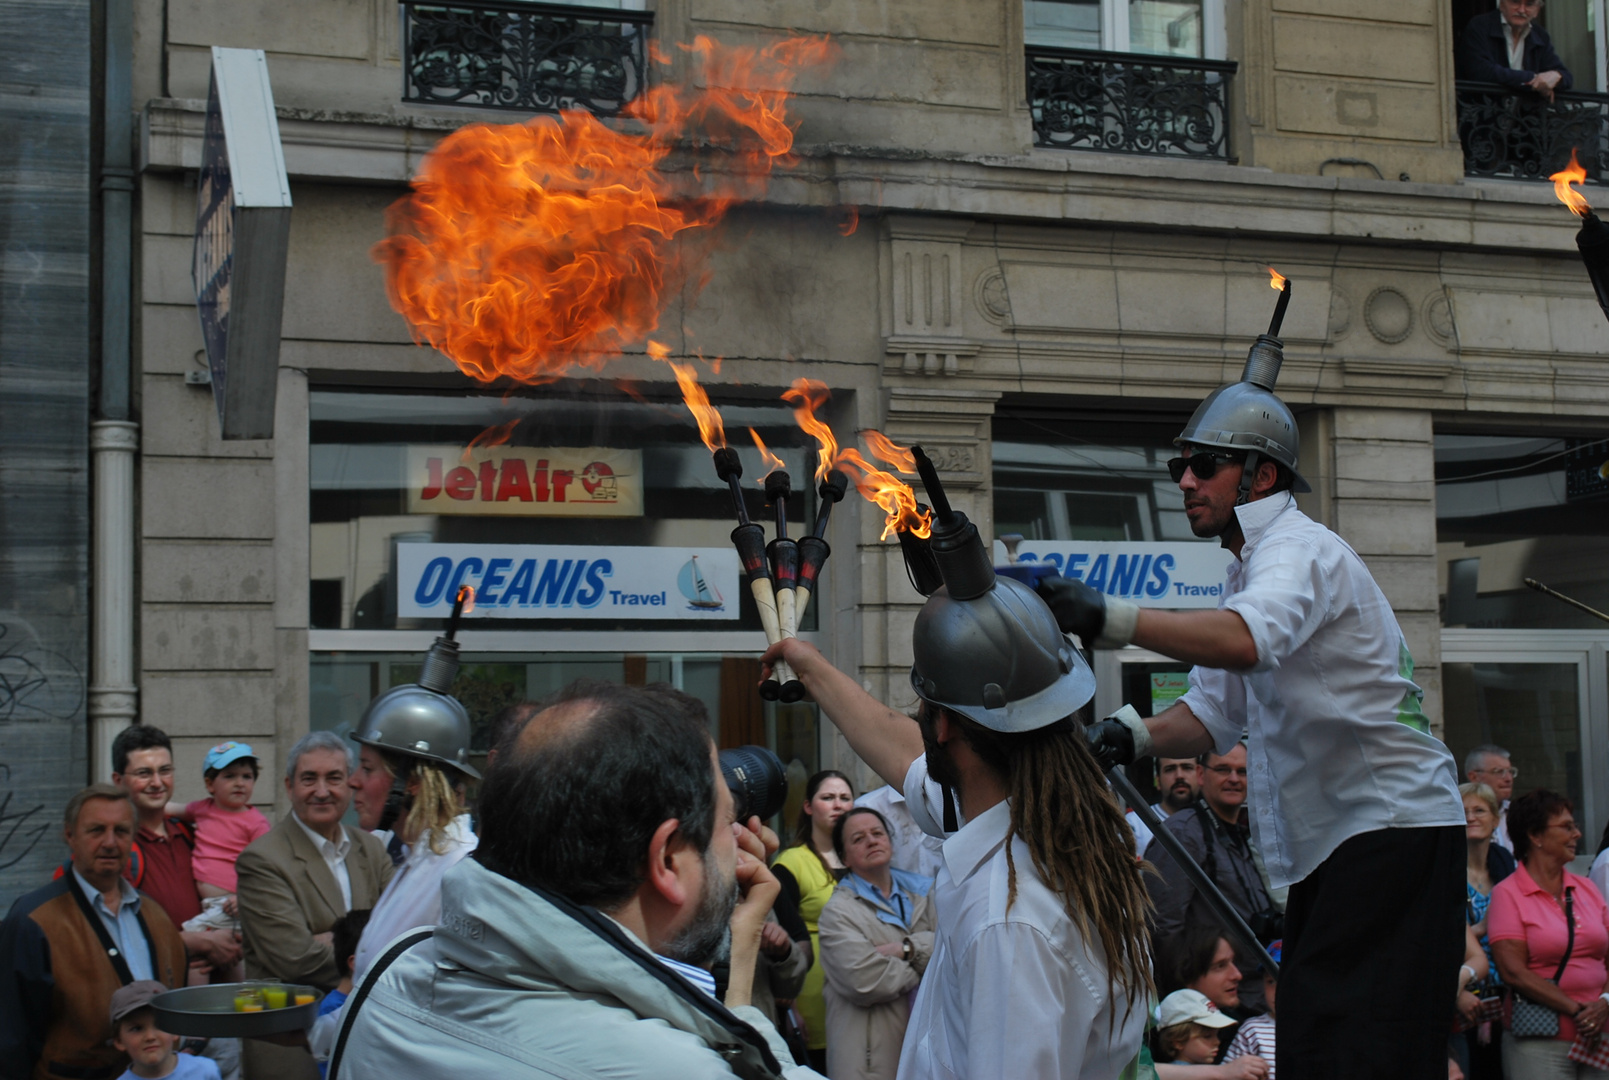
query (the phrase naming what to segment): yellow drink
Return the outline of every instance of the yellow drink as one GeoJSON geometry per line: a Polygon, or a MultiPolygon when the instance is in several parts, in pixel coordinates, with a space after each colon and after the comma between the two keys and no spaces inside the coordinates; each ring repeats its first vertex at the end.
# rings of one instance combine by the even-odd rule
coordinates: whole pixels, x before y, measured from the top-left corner
{"type": "Polygon", "coordinates": [[[262,1004],[261,998],[255,990],[248,989],[237,992],[234,997],[234,1008],[236,1012],[260,1011],[262,1004]]]}
{"type": "Polygon", "coordinates": [[[311,993],[301,992],[297,992],[294,996],[294,1005],[301,1006],[312,1004],[316,999],[316,995],[311,993]]]}
{"type": "Polygon", "coordinates": [[[262,991],[263,1000],[268,1009],[280,1009],[286,1007],[289,990],[284,987],[269,987],[262,991]]]}
{"type": "Polygon", "coordinates": [[[243,1005],[237,1004],[237,1010],[246,1013],[255,1013],[263,1011],[265,1007],[259,1002],[253,1001],[243,1005]]]}

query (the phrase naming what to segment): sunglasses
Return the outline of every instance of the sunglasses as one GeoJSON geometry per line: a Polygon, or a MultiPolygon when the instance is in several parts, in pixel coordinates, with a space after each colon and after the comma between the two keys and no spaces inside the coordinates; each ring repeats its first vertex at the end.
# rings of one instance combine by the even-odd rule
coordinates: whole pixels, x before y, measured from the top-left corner
{"type": "Polygon", "coordinates": [[[1167,467],[1173,483],[1179,483],[1187,470],[1200,479],[1210,479],[1222,465],[1243,464],[1245,459],[1242,455],[1195,452],[1189,458],[1179,457],[1168,460],[1167,467]]]}

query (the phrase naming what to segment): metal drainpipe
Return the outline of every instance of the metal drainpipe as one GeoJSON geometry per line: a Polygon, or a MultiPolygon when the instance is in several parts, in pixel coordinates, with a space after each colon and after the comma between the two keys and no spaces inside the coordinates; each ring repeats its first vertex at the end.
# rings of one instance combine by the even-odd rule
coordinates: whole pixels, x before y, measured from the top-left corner
{"type": "Polygon", "coordinates": [[[105,0],[105,120],[103,165],[99,180],[103,226],[103,267],[98,417],[90,426],[93,483],[92,608],[91,675],[87,709],[91,727],[91,778],[110,779],[112,739],[136,718],[135,637],[135,456],[139,445],[138,425],[130,420],[132,194],[134,190],[132,122],[132,0],[105,0]]]}

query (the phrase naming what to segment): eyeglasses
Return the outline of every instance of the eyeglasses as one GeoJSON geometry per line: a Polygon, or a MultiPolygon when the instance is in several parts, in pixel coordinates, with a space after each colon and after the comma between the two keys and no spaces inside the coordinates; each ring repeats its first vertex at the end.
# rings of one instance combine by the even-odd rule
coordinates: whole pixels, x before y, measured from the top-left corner
{"type": "Polygon", "coordinates": [[[1225,765],[1219,765],[1217,766],[1206,766],[1206,770],[1225,777],[1232,775],[1242,778],[1248,777],[1248,770],[1245,766],[1237,768],[1225,765]]]}
{"type": "Polygon", "coordinates": [[[1504,778],[1513,779],[1517,779],[1519,775],[1519,771],[1515,768],[1509,767],[1502,767],[1493,769],[1479,769],[1471,770],[1474,772],[1504,778]]]}
{"type": "Polygon", "coordinates": [[[1245,459],[1240,455],[1203,452],[1195,452],[1189,457],[1178,457],[1168,460],[1167,465],[1173,483],[1180,483],[1187,469],[1200,479],[1210,479],[1221,465],[1242,464],[1245,459]]]}

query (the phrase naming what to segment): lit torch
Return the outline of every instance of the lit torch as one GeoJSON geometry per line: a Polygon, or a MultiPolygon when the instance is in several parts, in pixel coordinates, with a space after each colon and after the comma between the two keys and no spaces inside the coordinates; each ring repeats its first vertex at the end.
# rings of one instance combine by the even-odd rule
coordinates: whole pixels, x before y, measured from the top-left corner
{"type": "Polygon", "coordinates": [[[1278,291],[1280,295],[1266,336],[1273,338],[1278,338],[1291,296],[1291,281],[1273,268],[1269,266],[1268,271],[1270,275],[1270,287],[1278,291]]]}
{"type": "Polygon", "coordinates": [[[1583,220],[1575,241],[1602,309],[1609,318],[1609,229],[1592,211],[1586,198],[1571,185],[1585,183],[1587,172],[1578,162],[1576,150],[1572,147],[1570,164],[1567,168],[1551,176],[1558,198],[1568,206],[1573,213],[1583,220]]]}
{"type": "Polygon", "coordinates": [[[801,429],[815,438],[819,446],[815,479],[819,481],[820,504],[813,531],[799,539],[799,570],[794,602],[796,623],[802,622],[820,573],[832,550],[825,538],[833,506],[842,499],[847,489],[848,478],[833,466],[839,453],[836,439],[828,425],[816,416],[816,410],[830,398],[830,390],[825,383],[801,377],[781,397],[794,406],[796,420],[801,429]]]}

